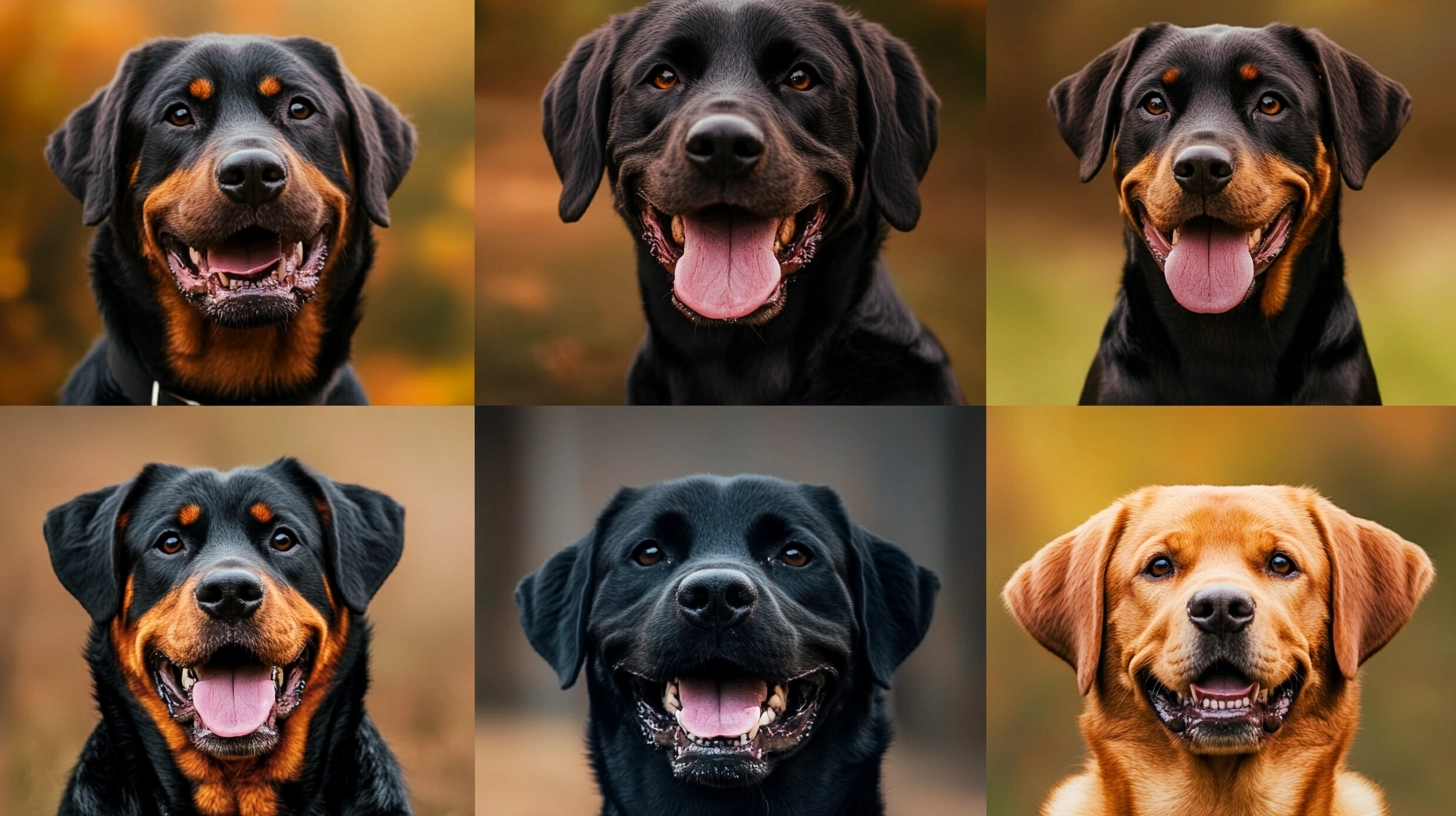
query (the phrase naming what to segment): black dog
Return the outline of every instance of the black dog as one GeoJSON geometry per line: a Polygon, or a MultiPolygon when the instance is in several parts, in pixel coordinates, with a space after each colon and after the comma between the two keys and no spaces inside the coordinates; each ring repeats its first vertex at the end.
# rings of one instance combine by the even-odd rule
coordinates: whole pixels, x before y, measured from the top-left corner
{"type": "Polygon", "coordinates": [[[209,36],[151,41],[126,55],[115,78],[52,135],[45,156],[70,193],[83,201],[85,224],[100,225],[91,247],[91,279],[107,332],[71,375],[61,397],[71,404],[293,403],[363,404],[366,397],[348,362],[351,336],[359,320],[360,293],[375,252],[370,223],[389,225],[387,200],[401,181],[415,153],[415,131],[385,99],[354,81],[332,48],[313,39],[209,36]]]}
{"type": "Polygon", "coordinates": [[[921,213],[917,186],[936,147],[939,103],[907,46],[880,27],[818,0],[777,0],[748,4],[719,0],[658,0],[619,16],[579,42],[544,94],[544,135],[563,184],[559,215],[569,223],[583,216],[606,169],[618,211],[636,236],[639,284],[649,329],[628,376],[631,403],[957,403],[962,400],[943,349],[896,295],[878,254],[887,226],[910,231],[921,213]]]}
{"type": "Polygon", "coordinates": [[[288,814],[398,816],[411,813],[397,763],[364,710],[369,630],[362,613],[398,560],[403,546],[403,509],[387,496],[357,485],[338,484],[289,458],[264,467],[223,472],[150,464],[131,482],[83,495],[51,511],[44,524],[52,562],[61,583],[81,602],[94,621],[87,651],[101,717],[75,766],[58,812],[64,816],[282,816],[288,814]]]}
{"type": "Polygon", "coordinates": [[[639,489],[623,489],[601,513],[593,533],[553,556],[540,571],[523,580],[515,593],[530,644],[556,669],[563,688],[570,687],[585,663],[590,701],[589,748],[607,816],[658,816],[883,814],[878,771],[891,731],[881,695],[897,665],[918,645],[930,623],[939,580],[900,550],[853,523],[833,490],[758,476],[723,478],[698,476],[639,489]]]}
{"type": "Polygon", "coordinates": [[[1352,189],[1360,189],[1372,164],[1390,148],[1410,115],[1406,90],[1318,32],[1277,24],[1258,29],[1212,26],[1190,29],[1158,24],[1138,30],[1052,89],[1051,104],[1062,136],[1079,157],[1083,182],[1095,176],[1115,141],[1113,171],[1125,220],[1128,253],[1120,292],[1084,386],[1081,403],[1379,403],[1379,391],[1345,276],[1338,232],[1341,175],[1352,189]]]}

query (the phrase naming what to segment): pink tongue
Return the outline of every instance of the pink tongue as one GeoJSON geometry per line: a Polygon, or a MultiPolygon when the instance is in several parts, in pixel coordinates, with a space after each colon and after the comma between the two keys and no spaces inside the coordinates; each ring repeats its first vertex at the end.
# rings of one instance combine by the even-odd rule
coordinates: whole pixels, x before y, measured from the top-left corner
{"type": "Polygon", "coordinates": [[[1239,304],[1248,292],[1254,276],[1254,263],[1247,244],[1247,234],[1223,222],[1211,218],[1201,217],[1190,221],[1182,228],[1179,241],[1172,249],[1165,263],[1165,277],[1173,295],[1183,307],[1193,312],[1212,314],[1226,312],[1239,304]]]}
{"type": "Polygon", "coordinates": [[[780,281],[780,268],[771,248],[780,221],[769,218],[761,218],[740,210],[712,211],[682,217],[685,236],[683,254],[676,264],[674,287],[678,299],[698,314],[711,319],[726,319],[746,316],[762,306],[775,291],[780,281]]]}
{"type": "Polygon", "coordinates": [[[766,682],[757,678],[738,678],[726,680],[679,678],[679,696],[682,707],[681,723],[688,731],[701,738],[722,737],[734,737],[747,733],[760,718],[762,704],[766,696],[766,682]]]}
{"type": "Polygon", "coordinates": [[[249,229],[209,249],[207,253],[207,261],[210,269],[240,276],[255,272],[260,272],[281,258],[280,241],[276,234],[258,229],[249,229]]]}
{"type": "Polygon", "coordinates": [[[193,704],[203,726],[218,736],[229,738],[248,735],[256,731],[266,722],[275,701],[275,688],[269,668],[259,665],[209,669],[200,667],[195,669],[198,679],[192,689],[193,704]]]}

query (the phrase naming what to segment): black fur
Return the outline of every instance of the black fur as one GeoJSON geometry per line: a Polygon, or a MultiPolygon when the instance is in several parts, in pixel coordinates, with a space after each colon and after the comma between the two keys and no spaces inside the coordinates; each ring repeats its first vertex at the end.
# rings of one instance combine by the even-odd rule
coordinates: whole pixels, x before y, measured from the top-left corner
{"type": "MultiPolygon", "coordinates": [[[[106,354],[111,345],[147,380],[157,380],[163,392],[199,402],[363,404],[368,400],[348,363],[351,337],[360,318],[361,291],[373,259],[375,244],[370,224],[389,225],[387,200],[408,171],[416,146],[414,127],[382,96],[360,84],[346,71],[333,47],[309,38],[205,35],[188,39],[157,39],[126,54],[113,80],[73,113],[51,137],[45,155],[53,171],[71,193],[83,202],[83,222],[99,226],[90,248],[91,281],[107,332],[68,378],[61,397],[66,404],[130,404],[139,398],[114,376],[106,354]],[[331,246],[323,327],[311,380],[292,387],[262,386],[249,393],[212,393],[180,386],[167,353],[166,323],[155,276],[142,252],[143,240],[138,234],[142,202],[148,193],[177,172],[191,167],[224,140],[283,143],[349,195],[348,229],[340,246],[331,246]],[[311,123],[291,122],[286,114],[256,103],[256,87],[265,75],[285,78],[282,105],[301,94],[318,109],[311,123]],[[178,100],[197,106],[196,127],[174,128],[165,119],[165,110],[178,100]],[[199,75],[210,79],[215,90],[211,100],[198,101],[186,95],[188,84],[199,75]]],[[[241,208],[221,203],[210,216],[223,234],[247,225],[241,208]]],[[[286,318],[272,314],[265,322],[284,323],[286,318]]],[[[287,222],[287,214],[272,213],[276,221],[287,222]]]]}
{"type": "Polygon", "coordinates": [[[649,327],[629,374],[629,401],[636,404],[699,403],[960,403],[961,397],[942,347],[896,295],[878,253],[889,227],[910,231],[921,214],[917,185],[936,147],[939,104],[908,47],[880,27],[827,3],[784,0],[743,5],[715,0],[657,0],[618,17],[579,41],[544,93],[544,136],[563,184],[559,215],[573,223],[587,210],[605,170],[611,183],[615,205],[637,240],[638,278],[649,327]],[[687,214],[725,204],[779,218],[806,205],[808,188],[819,192],[829,208],[813,260],[785,278],[781,310],[732,322],[705,318],[674,302],[672,276],[656,258],[644,235],[643,197],[687,214]],[[769,150],[753,173],[721,187],[694,174],[685,160],[687,129],[713,112],[742,115],[763,131],[769,150]],[[796,65],[811,68],[818,84],[805,94],[785,89],[784,78],[796,65]],[[682,81],[668,94],[650,86],[651,68],[670,65],[682,81]]]}
{"type": "Polygon", "coordinates": [[[87,652],[101,718],[77,760],[58,811],[63,816],[189,816],[196,813],[191,782],[183,775],[160,731],[132,694],[109,634],[111,621],[122,613],[122,591],[130,579],[133,592],[127,620],[137,620],[189,577],[221,564],[264,572],[295,591],[326,616],[332,616],[326,585],[341,595],[354,615],[329,687],[308,689],[303,694],[324,696],[309,721],[302,775],[277,789],[280,814],[403,816],[411,812],[400,768],[365,711],[369,626],[362,616],[369,601],[396,564],[403,549],[403,509],[386,495],[355,485],[336,483],[297,461],[284,458],[262,468],[242,468],[226,473],[152,463],[130,482],[79,496],[49,512],[44,528],[53,566],[62,584],[83,604],[93,621],[87,652]],[[181,553],[165,556],[155,547],[161,535],[180,535],[186,544],[181,553]],[[176,508],[197,503],[203,521],[179,528],[176,508]],[[262,500],[275,514],[266,525],[248,516],[248,507],[262,500]],[[285,553],[269,547],[269,538],[284,530],[297,542],[285,553]]]}
{"type": "Polygon", "coordinates": [[[855,524],[832,489],[757,476],[726,478],[697,476],[638,489],[622,489],[600,515],[593,532],[555,555],[516,589],[522,624],[533,647],[554,667],[563,688],[571,686],[584,665],[591,705],[587,741],[607,816],[658,816],[883,814],[878,768],[891,734],[882,696],[895,668],[919,644],[929,625],[939,584],[933,573],[915,564],[903,551],[855,524]],[[826,666],[830,679],[814,725],[800,744],[783,754],[768,754],[765,768],[748,768],[749,763],[707,770],[705,761],[675,769],[670,751],[645,741],[632,679],[649,673],[659,696],[666,681],[695,672],[749,674],[769,678],[789,678],[826,666]],[[679,594],[684,582],[711,569],[735,571],[751,583],[758,599],[746,617],[715,634],[685,619],[679,594]],[[647,542],[662,548],[662,560],[647,567],[632,559],[635,549],[647,542]],[[778,557],[790,546],[809,551],[809,563],[793,567],[778,557]]]}
{"type": "MultiPolygon", "coordinates": [[[[1410,99],[1403,87],[1317,32],[1275,23],[1260,30],[1213,26],[1185,29],[1162,23],[1139,29],[1053,88],[1050,104],[1062,137],[1078,156],[1082,181],[1091,180],[1114,150],[1118,181],[1144,157],[1199,141],[1271,155],[1306,169],[1313,168],[1317,138],[1333,151],[1341,177],[1353,189],[1360,189],[1372,164],[1390,148],[1410,115],[1410,99]],[[1179,78],[1167,90],[1174,103],[1170,114],[1147,116],[1141,107],[1149,92],[1161,88],[1158,76],[1168,67],[1179,67],[1179,78]],[[1259,118],[1251,110],[1260,94],[1271,90],[1286,104],[1279,122],[1259,118]],[[1239,86],[1237,70],[1244,61],[1259,66],[1259,81],[1239,86]]],[[[1340,178],[1333,179],[1327,215],[1294,259],[1288,295],[1281,310],[1267,317],[1259,306],[1269,275],[1260,274],[1243,303],[1222,314],[1195,314],[1174,299],[1162,270],[1141,233],[1126,222],[1127,259],[1119,293],[1080,397],[1083,404],[1260,404],[1379,403],[1379,392],[1352,298],[1344,281],[1344,261],[1338,240],[1340,178]]]]}

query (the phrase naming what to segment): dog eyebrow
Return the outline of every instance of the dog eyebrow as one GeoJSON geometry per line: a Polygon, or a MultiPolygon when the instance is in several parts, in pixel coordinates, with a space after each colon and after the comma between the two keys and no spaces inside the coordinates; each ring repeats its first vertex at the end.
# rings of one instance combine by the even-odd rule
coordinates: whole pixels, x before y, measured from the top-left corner
{"type": "Polygon", "coordinates": [[[1171,84],[1176,82],[1180,76],[1180,70],[1176,67],[1168,67],[1161,75],[1162,82],[1165,84],[1171,84]]]}
{"type": "Polygon", "coordinates": [[[250,514],[258,521],[264,523],[270,522],[274,516],[273,512],[269,506],[262,502],[257,502],[252,505],[249,510],[250,514]]]}
{"type": "Polygon", "coordinates": [[[1261,74],[1260,69],[1252,63],[1247,63],[1241,67],[1239,73],[1241,78],[1247,81],[1252,81],[1259,78],[1261,74]]]}
{"type": "Polygon", "coordinates": [[[188,90],[191,95],[201,100],[206,101],[212,95],[213,89],[213,85],[209,79],[199,77],[191,81],[188,86],[188,90]]]}
{"type": "Polygon", "coordinates": [[[180,524],[184,526],[190,525],[194,523],[200,518],[201,510],[200,506],[196,504],[187,504],[180,508],[177,513],[177,519],[180,524]]]}
{"type": "Polygon", "coordinates": [[[278,93],[281,89],[282,85],[278,78],[270,75],[261,80],[258,86],[259,91],[265,96],[270,97],[278,93]]]}

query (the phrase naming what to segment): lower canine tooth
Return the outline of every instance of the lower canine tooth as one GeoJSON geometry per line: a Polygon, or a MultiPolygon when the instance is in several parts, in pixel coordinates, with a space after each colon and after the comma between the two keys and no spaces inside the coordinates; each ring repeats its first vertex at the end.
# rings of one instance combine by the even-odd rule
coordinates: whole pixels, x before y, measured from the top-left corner
{"type": "Polygon", "coordinates": [[[756,722],[744,736],[746,738],[741,741],[745,743],[754,740],[759,730],[760,724],[756,722]]]}
{"type": "Polygon", "coordinates": [[[785,246],[790,244],[796,231],[795,217],[791,216],[784,219],[779,226],[777,237],[779,243],[785,246]]]}
{"type": "Polygon", "coordinates": [[[675,215],[672,217],[670,227],[673,240],[680,246],[684,244],[685,240],[685,230],[683,221],[681,216],[675,215]]]}
{"type": "Polygon", "coordinates": [[[1170,245],[1176,246],[1179,241],[1181,237],[1181,229],[1175,228],[1172,233],[1170,245]]]}
{"type": "Polygon", "coordinates": [[[203,264],[201,254],[195,248],[189,247],[188,252],[189,252],[189,256],[195,267],[196,267],[200,270],[203,264]]]}

